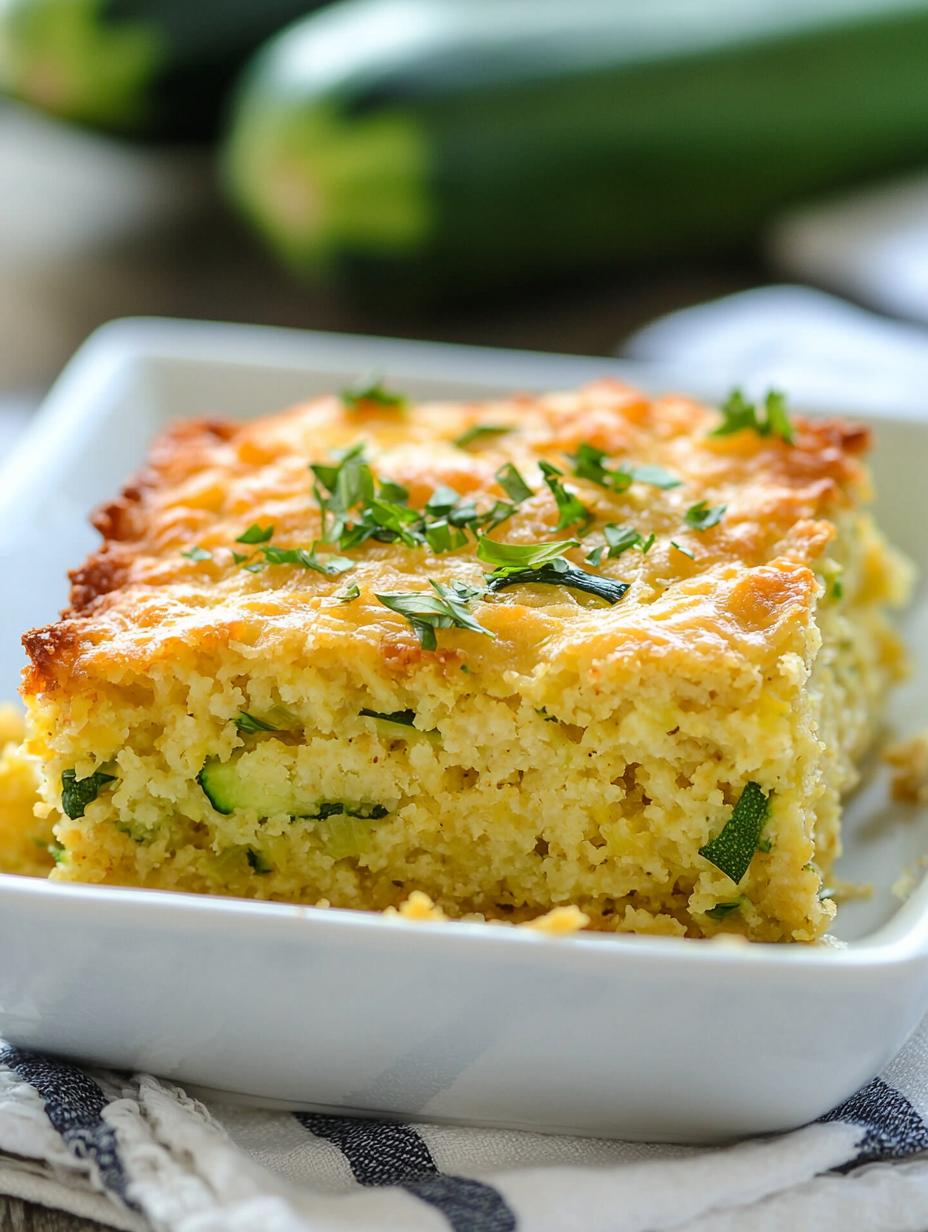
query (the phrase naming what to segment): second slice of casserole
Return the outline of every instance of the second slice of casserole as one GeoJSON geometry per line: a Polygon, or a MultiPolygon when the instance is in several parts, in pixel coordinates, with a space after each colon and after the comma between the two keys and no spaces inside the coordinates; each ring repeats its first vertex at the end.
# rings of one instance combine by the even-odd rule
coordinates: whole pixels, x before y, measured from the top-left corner
{"type": "Polygon", "coordinates": [[[906,570],[870,522],[865,430],[836,421],[790,421],[776,395],[756,407],[735,396],[721,412],[680,397],[656,399],[606,381],[577,392],[478,404],[410,406],[377,386],[358,395],[327,397],[248,425],[202,422],[180,425],[155,446],[146,469],[95,520],[104,544],[73,576],[72,607],[55,623],[26,635],[30,749],[42,762],[45,809],[56,822],[57,877],[383,910],[422,889],[448,914],[526,921],[560,904],[577,904],[597,929],[701,936],[732,930],[760,940],[814,940],[835,913],[823,881],[840,847],[840,807],[902,659],[885,612],[905,597],[906,570]]]}

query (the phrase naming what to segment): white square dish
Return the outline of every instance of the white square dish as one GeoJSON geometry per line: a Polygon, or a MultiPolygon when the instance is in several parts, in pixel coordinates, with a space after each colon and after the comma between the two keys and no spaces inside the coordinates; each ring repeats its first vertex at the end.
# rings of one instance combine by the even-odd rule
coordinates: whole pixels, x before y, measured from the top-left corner
{"type": "MultiPolygon", "coordinates": [[[[921,885],[901,907],[890,887],[928,848],[928,816],[889,802],[885,775],[874,770],[848,807],[841,879],[874,884],[873,896],[841,906],[835,934],[846,944],[805,948],[595,935],[556,939],[499,925],[413,923],[360,913],[128,889],[55,884],[0,874],[0,929],[7,945],[0,975],[0,1035],[16,1044],[120,1068],[136,1068],[264,1103],[633,1138],[705,1141],[789,1128],[824,1113],[879,1071],[928,1010],[928,887],[921,885]]],[[[142,461],[149,441],[170,419],[203,413],[245,418],[375,373],[414,396],[487,396],[508,390],[565,387],[611,372],[654,390],[677,388],[712,398],[725,393],[737,375],[659,370],[612,361],[208,324],[141,320],[116,323],[95,334],[69,366],[5,470],[0,488],[0,562],[6,582],[0,629],[0,697],[12,696],[23,660],[18,634],[51,618],[66,599],[66,573],[95,542],[86,515],[142,461]]],[[[876,427],[879,518],[888,535],[928,574],[923,470],[928,453],[928,422],[861,405],[851,409],[876,427]]],[[[928,598],[922,585],[904,624],[917,672],[893,702],[892,725],[906,733],[928,723],[928,598]]]]}

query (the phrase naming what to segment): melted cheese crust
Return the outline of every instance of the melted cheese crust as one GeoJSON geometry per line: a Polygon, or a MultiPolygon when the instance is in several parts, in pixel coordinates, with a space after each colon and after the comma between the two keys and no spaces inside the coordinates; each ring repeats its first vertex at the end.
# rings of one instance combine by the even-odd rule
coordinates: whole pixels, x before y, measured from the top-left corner
{"type": "MultiPolygon", "coordinates": [[[[814,604],[816,585],[811,569],[835,535],[834,515],[867,495],[867,477],[857,458],[868,444],[867,430],[834,420],[798,421],[795,446],[750,432],[711,438],[718,413],[681,396],[652,399],[615,381],[600,381],[575,393],[519,398],[488,404],[430,404],[399,411],[368,404],[349,410],[338,397],[326,397],[241,427],[209,422],[183,423],[159,442],[145,471],[93,519],[104,537],[103,548],[72,574],[72,606],[57,623],[25,635],[33,666],[25,684],[29,692],[49,691],[83,674],[107,676],[198,650],[261,638],[273,655],[275,639],[305,638],[307,649],[368,648],[394,674],[415,666],[423,655],[408,622],[376,601],[374,593],[422,589],[427,577],[481,584],[485,568],[475,557],[474,544],[436,557],[429,550],[370,542],[349,553],[357,563],[351,574],[333,578],[285,564],[251,574],[234,563],[235,540],[251,523],[274,524],[274,546],[310,546],[321,531],[308,465],[362,441],[376,475],[407,486],[412,507],[421,508],[438,485],[450,486],[483,508],[506,496],[494,474],[506,461],[515,464],[536,492],[490,537],[523,545],[570,536],[557,530],[557,508],[536,467],[543,458],[563,467],[567,485],[602,523],[618,523],[658,537],[647,555],[631,549],[594,571],[632,584],[628,595],[613,608],[558,587],[520,585],[479,606],[479,619],[497,636],[495,643],[455,629],[440,633],[441,660],[464,660],[491,679],[503,670],[536,677],[543,666],[586,672],[605,658],[675,669],[702,659],[717,666],[732,655],[762,663],[778,655],[786,627],[814,604]],[[584,441],[608,452],[611,465],[656,463],[682,479],[681,486],[665,491],[636,481],[623,495],[571,476],[565,457],[584,441]],[[721,524],[701,534],[685,528],[684,513],[699,500],[728,506],[721,524]],[[462,450],[453,443],[465,430],[481,424],[512,425],[513,431],[462,450]],[[344,606],[332,599],[348,581],[359,585],[361,598],[344,606]],[[196,544],[214,552],[210,561],[192,562],[180,554],[196,544]],[[693,561],[670,544],[672,539],[694,555],[693,561]]],[[[604,538],[594,531],[567,557],[577,563],[604,538]]]]}

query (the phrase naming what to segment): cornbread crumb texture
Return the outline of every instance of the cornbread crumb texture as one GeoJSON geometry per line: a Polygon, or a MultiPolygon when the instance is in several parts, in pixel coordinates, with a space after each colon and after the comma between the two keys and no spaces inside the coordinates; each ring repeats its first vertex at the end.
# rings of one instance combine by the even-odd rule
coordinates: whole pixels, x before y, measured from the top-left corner
{"type": "Polygon", "coordinates": [[[35,817],[34,811],[38,802],[39,778],[37,764],[23,749],[23,715],[20,707],[10,704],[0,704],[0,872],[15,873],[33,876],[46,876],[55,863],[48,849],[52,841],[52,824],[50,820],[35,817]]]}
{"type": "MultiPolygon", "coordinates": [[[[590,918],[575,905],[555,907],[533,919],[522,922],[519,926],[551,936],[566,936],[582,930],[590,923],[590,918]]],[[[415,890],[397,907],[387,907],[384,912],[388,917],[393,915],[412,921],[443,922],[449,918],[423,891],[415,890]]],[[[485,922],[485,916],[475,914],[472,919],[479,922],[485,922]]],[[[509,924],[509,919],[497,922],[509,924]]]]}
{"type": "Polygon", "coordinates": [[[891,786],[893,797],[900,801],[913,804],[928,803],[928,729],[907,739],[895,742],[884,748],[882,756],[886,763],[893,768],[891,786]]]}
{"type": "Polygon", "coordinates": [[[576,927],[694,937],[736,933],[763,940],[815,940],[834,916],[834,903],[819,893],[840,845],[840,805],[903,657],[886,612],[906,595],[907,570],[868,518],[867,432],[836,421],[795,421],[795,443],[749,431],[712,438],[717,412],[681,397],[653,399],[612,381],[575,392],[482,404],[350,407],[334,396],[243,426],[183,424],[156,446],[146,470],[95,519],[105,543],[73,576],[72,606],[60,621],[26,635],[30,751],[43,765],[42,794],[64,854],[52,876],[399,912],[408,918],[486,918],[568,932],[576,927]],[[292,561],[325,534],[308,463],[329,463],[361,443],[377,484],[402,485],[416,511],[446,488],[483,510],[507,498],[500,469],[515,466],[530,490],[490,536],[520,546],[580,537],[562,556],[570,566],[630,588],[614,605],[563,584],[519,584],[488,594],[473,536],[449,550],[374,537],[337,550],[348,562],[337,575],[292,561]],[[377,595],[429,592],[428,581],[479,591],[469,610],[487,633],[440,625],[434,650],[377,595]],[[699,852],[721,833],[750,782],[769,804],[759,847],[737,882],[699,852]],[[619,490],[578,473],[570,460],[584,444],[602,452],[610,467],[656,468],[674,484],[633,480],[619,490]],[[589,522],[560,528],[557,485],[543,479],[542,461],[560,468],[562,487],[586,509],[589,522]],[[61,812],[62,774],[84,781],[103,775],[79,816],[61,812]],[[253,525],[288,556],[285,564],[236,542],[253,525]],[[608,526],[633,527],[639,546],[609,555],[608,526]],[[698,503],[725,511],[703,532],[686,519],[698,503]],[[464,448],[455,441],[479,426],[507,427],[464,448]]]}

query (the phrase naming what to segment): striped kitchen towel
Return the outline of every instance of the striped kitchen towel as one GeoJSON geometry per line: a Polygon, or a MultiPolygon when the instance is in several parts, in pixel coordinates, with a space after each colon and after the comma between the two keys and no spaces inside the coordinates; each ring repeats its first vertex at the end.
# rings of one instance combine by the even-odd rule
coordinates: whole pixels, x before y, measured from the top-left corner
{"type": "Polygon", "coordinates": [[[395,1228],[408,1232],[658,1232],[776,1232],[815,1227],[820,1232],[923,1232],[928,1226],[928,1020],[886,1072],[818,1122],[786,1134],[713,1149],[533,1135],[508,1131],[401,1123],[203,1103],[171,1084],[147,1075],[95,1071],[0,1043],[0,1192],[72,1212],[130,1232],[378,1232],[395,1228]]]}

